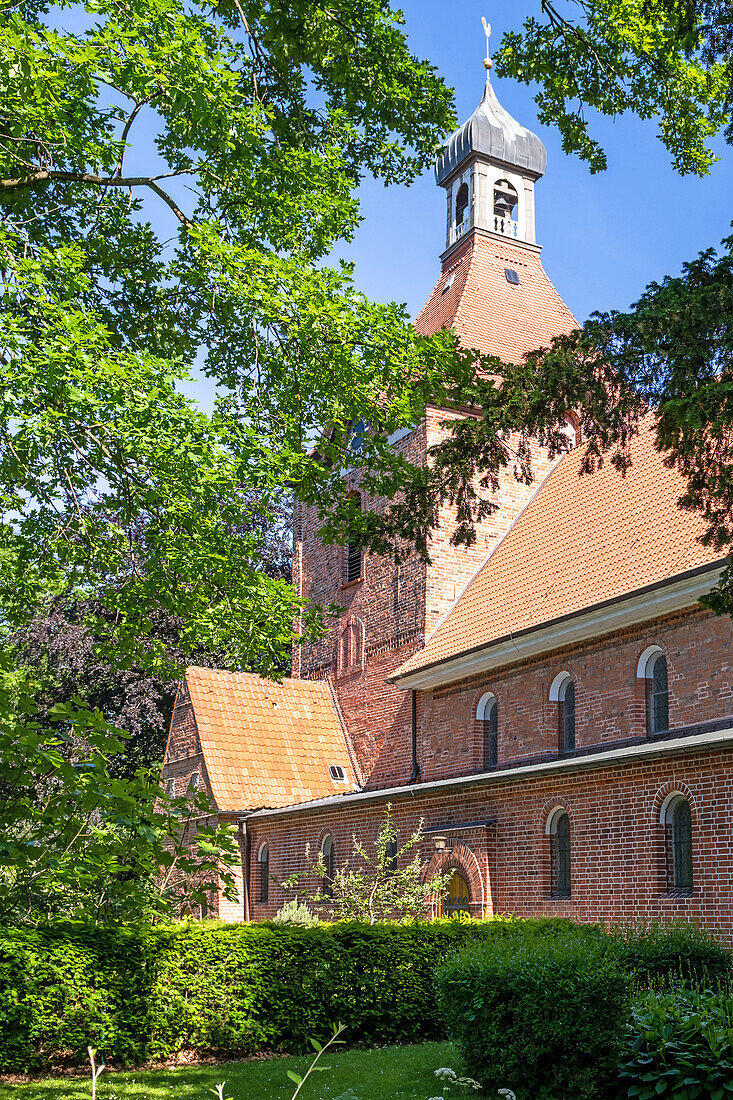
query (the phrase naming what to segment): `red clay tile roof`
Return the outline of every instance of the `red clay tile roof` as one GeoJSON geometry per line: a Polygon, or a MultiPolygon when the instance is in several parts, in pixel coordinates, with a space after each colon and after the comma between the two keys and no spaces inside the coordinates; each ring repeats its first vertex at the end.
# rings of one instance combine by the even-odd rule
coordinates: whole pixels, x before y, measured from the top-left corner
{"type": "Polygon", "coordinates": [[[256,675],[193,667],[186,670],[186,682],[190,695],[212,793],[220,812],[231,812],[301,803],[353,790],[357,785],[345,738],[327,682],[285,679],[279,685],[256,675]],[[345,771],[347,783],[334,782],[329,776],[329,765],[340,765],[345,771]]]}
{"type": "Polygon", "coordinates": [[[432,665],[603,602],[620,597],[720,560],[721,552],[698,541],[706,526],[697,514],[680,509],[677,502],[686,485],[676,470],[668,468],[654,445],[654,424],[650,416],[631,445],[632,466],[624,478],[608,463],[591,475],[579,475],[585,447],[578,447],[560,460],[419,652],[412,656],[395,674],[395,678],[432,665]]]}
{"type": "Polygon", "coordinates": [[[549,345],[553,336],[568,332],[578,327],[577,321],[562,300],[542,268],[538,251],[512,241],[481,234],[475,230],[462,245],[445,258],[439,280],[415,322],[415,327],[422,335],[430,335],[445,326],[454,328],[463,347],[498,356],[506,362],[520,362],[527,352],[549,345]],[[505,272],[506,267],[515,270],[519,274],[520,285],[509,284],[505,272]],[[448,289],[443,291],[452,274],[453,280],[448,289]]]}

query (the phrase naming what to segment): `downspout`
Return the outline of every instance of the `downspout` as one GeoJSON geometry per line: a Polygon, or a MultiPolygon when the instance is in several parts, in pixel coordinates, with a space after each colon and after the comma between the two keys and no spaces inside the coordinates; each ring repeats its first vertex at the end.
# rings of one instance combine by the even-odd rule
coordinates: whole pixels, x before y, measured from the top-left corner
{"type": "Polygon", "coordinates": [[[244,842],[243,888],[244,900],[244,919],[245,923],[250,922],[250,874],[251,852],[251,837],[248,831],[246,818],[241,818],[239,824],[239,828],[240,836],[244,842]]]}
{"type": "Polygon", "coordinates": [[[412,768],[412,772],[407,784],[414,784],[420,777],[420,768],[418,760],[417,745],[417,692],[414,688],[411,692],[411,709],[412,713],[411,732],[412,768]]]}

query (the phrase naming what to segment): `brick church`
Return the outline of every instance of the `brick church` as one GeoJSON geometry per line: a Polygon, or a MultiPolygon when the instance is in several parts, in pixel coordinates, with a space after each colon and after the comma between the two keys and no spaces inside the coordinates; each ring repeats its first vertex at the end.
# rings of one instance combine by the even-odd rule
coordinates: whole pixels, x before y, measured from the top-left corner
{"type": "MultiPolygon", "coordinates": [[[[322,853],[329,874],[352,854],[352,836],[370,846],[389,802],[403,842],[423,820],[425,864],[453,873],[443,912],[553,914],[591,921],[690,916],[733,932],[733,662],[731,622],[702,610],[697,599],[712,587],[725,564],[715,549],[701,545],[702,521],[676,505],[685,485],[654,449],[651,424],[644,427],[632,446],[633,466],[624,478],[608,464],[592,476],[579,476],[584,446],[568,423],[568,453],[553,462],[536,447],[534,485],[524,486],[507,470],[495,499],[497,510],[480,526],[472,549],[452,547],[450,508],[432,538],[429,564],[415,557],[399,565],[355,549],[321,545],[314,514],[301,507],[294,520],[294,581],[300,594],[321,604],[339,603],[343,616],[324,642],[295,647],[292,676],[278,685],[248,674],[190,667],[177,695],[163,775],[176,795],[195,785],[210,793],[214,813],[237,829],[241,856],[239,902],[212,899],[213,912],[232,922],[269,917],[287,900],[278,882],[306,865],[306,846],[322,853]]],[[[535,236],[535,185],[545,171],[545,146],[500,106],[488,75],[484,95],[473,116],[445,143],[435,174],[447,197],[447,236],[437,283],[415,325],[425,335],[452,325],[463,345],[513,361],[577,325],[543,269],[535,236]]],[[[415,430],[398,434],[392,444],[418,463],[440,436],[447,411],[435,407],[415,430]]],[[[380,507],[362,492],[361,507],[380,507]]]]}

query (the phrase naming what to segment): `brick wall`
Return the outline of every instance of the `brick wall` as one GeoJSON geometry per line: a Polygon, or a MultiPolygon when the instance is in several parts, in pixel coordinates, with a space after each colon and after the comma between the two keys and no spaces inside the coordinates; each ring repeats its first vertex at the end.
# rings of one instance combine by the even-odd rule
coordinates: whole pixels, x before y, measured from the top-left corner
{"type": "MultiPolygon", "coordinates": [[[[376,802],[349,805],[348,799],[331,808],[280,815],[250,824],[254,844],[269,842],[271,872],[281,879],[304,866],[306,844],[315,853],[328,832],[334,837],[338,862],[352,855],[352,834],[372,845],[389,798],[404,842],[422,819],[427,827],[497,819],[492,826],[450,832],[452,851],[438,858],[426,840],[422,856],[434,866],[459,868],[471,887],[473,912],[514,912],[520,915],[558,914],[605,921],[674,916],[698,917],[733,934],[733,748],[685,753],[683,738],[675,757],[586,767],[571,773],[540,774],[533,778],[498,774],[475,786],[439,792],[392,793],[376,802]],[[664,878],[664,832],[659,820],[663,798],[673,790],[684,792],[692,808],[695,888],[690,898],[667,896],[664,878]],[[549,815],[555,806],[565,807],[571,820],[572,897],[565,900],[549,898],[549,815]]],[[[418,695],[419,753],[425,781],[481,771],[481,732],[475,719],[476,703],[484,691],[493,690],[499,701],[499,767],[557,754],[556,708],[548,702],[549,686],[559,670],[567,670],[576,680],[577,750],[597,746],[605,749],[645,737],[643,683],[636,676],[639,656],[649,644],[658,644],[668,657],[671,727],[688,726],[731,714],[731,621],[695,608],[507,668],[492,675],[418,695]]],[[[253,905],[253,920],[272,913],[284,902],[284,892],[274,885],[268,906],[253,905]]]]}
{"type": "Polygon", "coordinates": [[[733,632],[730,617],[717,617],[699,607],[505,667],[467,681],[418,693],[418,755],[423,780],[439,779],[483,770],[483,727],[476,719],[476,705],[485,691],[495,694],[498,706],[498,766],[556,753],[558,746],[557,704],[549,701],[550,687],[558,672],[567,671],[575,682],[576,750],[645,736],[645,682],[637,677],[639,655],[651,644],[658,644],[666,654],[668,666],[670,727],[687,726],[733,714],[733,632]]]}
{"type": "MultiPolygon", "coordinates": [[[[450,832],[453,850],[437,857],[428,839],[423,846],[423,860],[437,868],[458,867],[470,886],[473,913],[511,912],[520,916],[565,915],[584,921],[613,921],[675,916],[699,918],[733,936],[733,750],[721,750],[662,760],[612,766],[571,775],[496,781],[472,789],[392,798],[394,816],[403,842],[424,818],[426,826],[496,819],[495,825],[450,832]],[[662,800],[671,789],[687,794],[692,810],[694,858],[694,889],[691,897],[668,897],[661,877],[664,837],[659,817],[662,800]],[[549,838],[545,830],[549,813],[560,804],[570,814],[572,896],[568,899],[549,898],[549,838]]],[[[371,846],[383,815],[384,802],[350,807],[345,803],[332,810],[288,815],[250,824],[254,845],[266,839],[270,847],[270,872],[279,879],[304,866],[306,844],[315,852],[328,832],[334,837],[337,864],[352,855],[352,833],[371,846]]],[[[284,892],[273,883],[267,905],[253,904],[253,920],[275,913],[285,899],[284,892]]]]}
{"type": "MultiPolygon", "coordinates": [[[[441,509],[440,522],[429,543],[430,564],[427,568],[426,585],[425,633],[429,635],[448,610],[547,475],[554,463],[549,460],[545,450],[533,443],[531,450],[534,481],[528,485],[517,479],[511,469],[507,469],[500,479],[497,493],[481,488],[477,483],[474,487],[482,497],[488,497],[497,507],[493,514],[476,526],[476,540],[471,547],[452,545],[450,540],[456,525],[455,509],[445,504],[441,509]]],[[[450,429],[442,425],[459,418],[462,414],[432,407],[427,411],[426,426],[428,448],[442,442],[450,429]]],[[[507,447],[510,455],[516,453],[517,437],[513,434],[507,438],[507,447]]]]}
{"type": "MultiPolygon", "coordinates": [[[[295,678],[331,678],[366,787],[374,789],[406,782],[411,773],[411,704],[405,693],[385,680],[423,644],[425,639],[527,501],[551,467],[542,449],[534,448],[536,481],[530,486],[520,483],[508,469],[493,497],[499,508],[477,528],[477,540],[471,548],[451,546],[449,537],[455,526],[455,510],[446,506],[441,511],[440,523],[429,544],[431,562],[427,565],[414,555],[402,563],[364,553],[361,580],[345,584],[343,546],[323,546],[318,537],[318,519],[314,509],[298,508],[294,523],[294,582],[298,592],[319,605],[338,604],[344,610],[323,642],[296,647],[292,669],[295,678]],[[343,653],[354,648],[338,644],[346,631],[358,632],[362,644],[356,661],[344,662],[343,653]]],[[[460,416],[432,406],[420,428],[396,444],[412,463],[423,464],[427,449],[446,435],[440,422],[460,416]]],[[[382,510],[387,502],[362,494],[362,507],[382,510]]]]}

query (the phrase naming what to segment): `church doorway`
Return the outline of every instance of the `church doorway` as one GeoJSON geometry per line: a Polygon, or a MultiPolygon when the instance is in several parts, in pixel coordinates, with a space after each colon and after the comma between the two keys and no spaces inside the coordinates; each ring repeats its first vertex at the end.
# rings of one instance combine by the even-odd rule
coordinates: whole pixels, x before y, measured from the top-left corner
{"type": "Polygon", "coordinates": [[[438,905],[438,917],[449,917],[453,914],[463,912],[470,914],[470,895],[468,885],[465,878],[458,871],[454,871],[448,885],[447,893],[438,905]]]}

